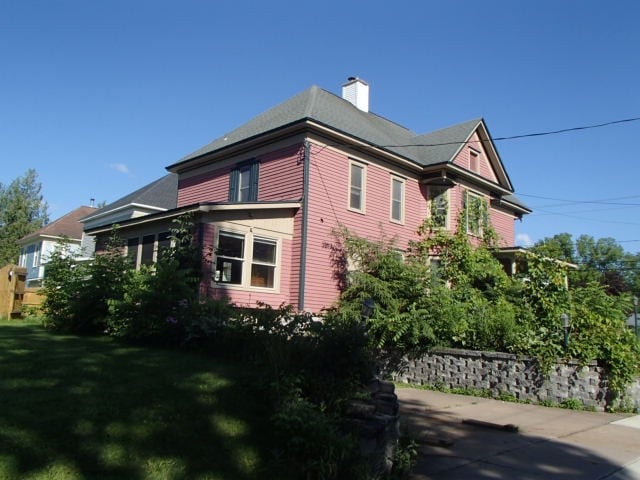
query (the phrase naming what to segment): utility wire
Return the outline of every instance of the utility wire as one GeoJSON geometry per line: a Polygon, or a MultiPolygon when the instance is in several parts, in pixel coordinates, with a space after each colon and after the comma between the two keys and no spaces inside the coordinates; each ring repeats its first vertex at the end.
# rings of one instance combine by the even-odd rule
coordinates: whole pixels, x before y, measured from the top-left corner
{"type": "MultiPolygon", "coordinates": [[[[491,141],[502,141],[526,138],[545,136],[584,130],[600,128],[613,125],[640,121],[640,117],[633,117],[631,118],[623,119],[597,124],[588,125],[548,131],[523,134],[499,137],[491,137],[491,141]]],[[[456,141],[437,143],[429,143],[421,144],[417,143],[407,144],[397,144],[377,145],[381,147],[431,147],[451,145],[457,145],[461,143],[470,143],[473,141],[465,140],[459,140],[461,141],[456,141]]],[[[482,140],[474,142],[478,143],[482,143],[482,140]]]]}

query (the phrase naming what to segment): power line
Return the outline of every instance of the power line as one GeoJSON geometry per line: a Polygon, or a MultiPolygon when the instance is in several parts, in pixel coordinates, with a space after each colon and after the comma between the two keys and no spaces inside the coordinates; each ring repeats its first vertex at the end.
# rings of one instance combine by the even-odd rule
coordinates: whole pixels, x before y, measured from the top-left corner
{"type": "MultiPolygon", "coordinates": [[[[640,206],[640,203],[623,203],[613,202],[616,200],[623,200],[640,198],[640,195],[636,195],[620,197],[615,197],[596,200],[583,200],[565,199],[552,197],[548,197],[529,194],[525,194],[518,192],[518,196],[554,201],[561,202],[564,203],[557,206],[561,206],[575,204],[593,204],[612,205],[635,206],[640,206]]],[[[549,208],[554,207],[557,205],[544,205],[539,208],[549,208]]]]}
{"type": "MultiPolygon", "coordinates": [[[[617,120],[596,124],[566,128],[562,129],[522,134],[499,137],[491,137],[491,141],[505,141],[526,138],[546,136],[584,130],[600,128],[608,126],[639,121],[640,121],[640,117],[634,117],[630,118],[617,120]]],[[[381,147],[431,147],[451,145],[457,145],[461,143],[469,143],[473,142],[478,143],[482,143],[482,140],[478,141],[460,140],[459,141],[455,141],[436,143],[427,143],[397,144],[377,145],[381,147]]]]}
{"type": "Polygon", "coordinates": [[[584,126],[574,127],[550,131],[526,134],[494,138],[493,141],[504,140],[508,140],[531,137],[551,135],[576,131],[599,128],[619,124],[640,121],[640,116],[631,118],[611,121],[603,123],[584,126]]]}

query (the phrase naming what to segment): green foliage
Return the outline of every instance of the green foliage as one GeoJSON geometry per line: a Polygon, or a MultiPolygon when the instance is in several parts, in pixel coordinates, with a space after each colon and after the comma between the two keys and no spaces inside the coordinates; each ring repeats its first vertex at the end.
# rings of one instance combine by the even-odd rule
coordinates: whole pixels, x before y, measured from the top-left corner
{"type": "Polygon", "coordinates": [[[271,419],[275,429],[277,449],[275,453],[275,463],[284,478],[302,478],[312,480],[319,480],[339,478],[357,478],[348,472],[358,470],[357,445],[356,440],[341,430],[339,419],[324,412],[319,406],[304,398],[297,392],[292,392],[281,404],[271,419]]]}
{"type": "MultiPolygon", "coordinates": [[[[462,226],[453,234],[426,221],[420,230],[421,239],[411,244],[408,257],[403,261],[398,257],[391,242],[369,242],[344,231],[337,233],[345,258],[350,258],[359,270],[350,273],[350,282],[341,297],[339,312],[354,321],[358,320],[364,300],[374,298],[377,307],[375,313],[366,323],[372,346],[379,350],[378,357],[384,359],[382,367],[394,366],[384,354],[396,360],[403,355],[412,356],[420,355],[434,346],[457,347],[479,350],[494,350],[528,355],[537,359],[544,372],[561,358],[573,358],[585,363],[597,360],[607,367],[609,385],[612,392],[620,392],[638,371],[640,352],[631,332],[624,325],[625,314],[631,309],[628,297],[609,295],[606,284],[594,283],[567,289],[567,265],[539,255],[529,254],[518,260],[522,268],[518,277],[510,279],[492,253],[493,237],[488,227],[483,242],[473,246],[462,226]],[[565,312],[572,318],[572,330],[568,350],[564,344],[564,333],[561,316],[565,312]],[[439,260],[436,264],[430,263],[433,256],[439,260]]],[[[562,237],[553,248],[564,255],[568,254],[566,238],[562,237]]],[[[616,258],[617,248],[604,249],[601,244],[600,252],[608,251],[611,258],[616,258]]]]}
{"type": "Polygon", "coordinates": [[[333,311],[320,323],[309,314],[295,312],[291,305],[283,305],[278,308],[262,305],[254,309],[239,309],[222,331],[220,341],[260,373],[274,410],[273,420],[274,432],[277,443],[275,462],[282,471],[282,478],[357,478],[362,472],[362,466],[343,414],[348,401],[362,394],[364,384],[369,381],[373,372],[373,364],[361,326],[333,311]]]}
{"type": "Polygon", "coordinates": [[[401,435],[393,458],[393,467],[388,480],[399,480],[407,478],[410,472],[417,460],[419,453],[419,443],[411,436],[405,433],[401,435]]]}
{"type": "Polygon", "coordinates": [[[17,263],[20,251],[17,242],[20,238],[32,233],[44,226],[48,222],[47,205],[41,193],[43,185],[38,181],[36,171],[30,168],[23,176],[14,180],[7,186],[0,184],[0,266],[10,263],[17,263]]]}
{"type": "Polygon", "coordinates": [[[184,216],[177,219],[171,233],[172,246],[159,254],[157,262],[151,266],[143,266],[137,271],[132,271],[122,286],[123,292],[121,296],[115,296],[109,300],[109,313],[107,321],[107,331],[111,335],[137,341],[166,344],[178,344],[185,338],[187,327],[193,318],[201,319],[200,304],[198,300],[199,266],[199,249],[193,239],[193,225],[190,216],[184,216]]]}
{"type": "Polygon", "coordinates": [[[128,282],[130,274],[126,259],[121,253],[121,243],[116,231],[113,231],[105,253],[97,256],[89,261],[79,261],[71,254],[68,243],[62,242],[54,251],[46,264],[46,279],[43,289],[45,296],[41,311],[47,316],[46,325],[55,330],[80,333],[97,333],[105,330],[109,302],[123,294],[123,288],[128,282]]]}
{"type": "Polygon", "coordinates": [[[620,295],[632,291],[636,296],[640,295],[640,270],[636,267],[640,266],[640,256],[627,253],[613,238],[601,238],[597,240],[590,236],[584,235],[579,236],[574,243],[571,234],[563,233],[550,238],[546,238],[536,243],[531,250],[541,255],[575,264],[579,267],[568,271],[569,281],[573,287],[584,287],[593,282],[597,282],[604,286],[610,295],[620,295]]]}
{"type": "Polygon", "coordinates": [[[579,399],[571,398],[567,398],[560,403],[560,407],[563,408],[572,410],[576,410],[580,411],[585,410],[585,407],[583,403],[579,399]]]}

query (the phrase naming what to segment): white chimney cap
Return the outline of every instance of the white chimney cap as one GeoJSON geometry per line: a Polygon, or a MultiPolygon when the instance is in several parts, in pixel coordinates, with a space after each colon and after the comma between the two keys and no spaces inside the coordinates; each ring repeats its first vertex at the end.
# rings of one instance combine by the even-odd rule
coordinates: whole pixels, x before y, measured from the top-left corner
{"type": "Polygon", "coordinates": [[[344,84],[342,88],[342,98],[348,101],[361,110],[365,112],[369,112],[369,86],[367,82],[357,77],[349,77],[347,83],[344,84]]]}

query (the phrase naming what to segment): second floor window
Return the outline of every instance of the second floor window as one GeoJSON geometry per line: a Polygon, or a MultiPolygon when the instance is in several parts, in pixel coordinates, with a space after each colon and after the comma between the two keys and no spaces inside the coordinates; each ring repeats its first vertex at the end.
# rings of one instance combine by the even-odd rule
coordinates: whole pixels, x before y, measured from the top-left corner
{"type": "Polygon", "coordinates": [[[258,191],[259,163],[256,159],[240,164],[230,172],[229,202],[254,202],[258,200],[258,191]]]}
{"type": "Polygon", "coordinates": [[[364,211],[365,193],[365,169],[364,165],[355,163],[350,163],[350,173],[349,180],[350,184],[349,193],[349,208],[358,211],[364,211]]]}
{"type": "Polygon", "coordinates": [[[469,192],[465,192],[465,213],[467,232],[469,234],[478,236],[482,234],[483,229],[488,223],[488,205],[486,199],[479,195],[469,192]]]}
{"type": "Polygon", "coordinates": [[[430,215],[432,223],[434,227],[443,228],[447,227],[449,206],[448,195],[448,189],[445,187],[433,186],[429,186],[430,215]]]}
{"type": "Polygon", "coordinates": [[[404,205],[405,187],[405,183],[404,179],[392,177],[391,184],[391,218],[393,221],[400,222],[404,222],[404,205]]]}

